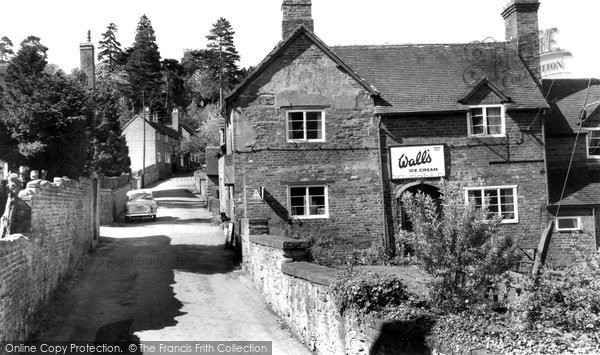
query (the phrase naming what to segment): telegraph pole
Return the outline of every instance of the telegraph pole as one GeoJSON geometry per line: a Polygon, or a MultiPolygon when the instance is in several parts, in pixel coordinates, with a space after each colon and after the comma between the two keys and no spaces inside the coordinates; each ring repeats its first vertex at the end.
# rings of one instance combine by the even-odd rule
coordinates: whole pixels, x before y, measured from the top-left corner
{"type": "Polygon", "coordinates": [[[142,99],[143,121],[143,142],[142,163],[143,161],[142,168],[142,188],[146,187],[145,186],[145,168],[146,146],[146,120],[145,99],[145,93],[143,89],[142,91],[142,99]]]}

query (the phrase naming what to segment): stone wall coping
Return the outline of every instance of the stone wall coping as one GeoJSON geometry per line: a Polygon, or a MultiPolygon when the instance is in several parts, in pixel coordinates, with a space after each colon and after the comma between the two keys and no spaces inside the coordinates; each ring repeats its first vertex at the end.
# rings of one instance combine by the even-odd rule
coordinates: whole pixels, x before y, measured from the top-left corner
{"type": "Polygon", "coordinates": [[[329,287],[334,282],[337,271],[327,267],[307,262],[295,262],[291,263],[286,263],[282,264],[282,272],[288,275],[303,279],[317,284],[329,287]]]}
{"type": "Polygon", "coordinates": [[[284,237],[272,235],[262,234],[264,235],[250,235],[249,239],[251,243],[279,249],[283,250],[298,249],[303,249],[307,247],[308,242],[303,239],[295,239],[284,237]]]}

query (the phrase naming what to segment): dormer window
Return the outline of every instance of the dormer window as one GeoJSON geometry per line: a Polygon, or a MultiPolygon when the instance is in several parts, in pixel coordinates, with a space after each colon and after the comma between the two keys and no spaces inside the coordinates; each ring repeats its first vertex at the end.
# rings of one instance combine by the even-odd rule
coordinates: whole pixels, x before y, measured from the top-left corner
{"type": "Polygon", "coordinates": [[[287,134],[288,142],[325,142],[325,112],[322,110],[295,110],[293,111],[287,111],[286,115],[287,127],[287,134]]]}
{"type": "Polygon", "coordinates": [[[600,126],[599,128],[591,130],[587,133],[587,153],[589,158],[596,158],[600,159],[600,126]]]}
{"type": "Polygon", "coordinates": [[[501,137],[505,135],[505,107],[502,105],[482,105],[480,106],[471,106],[468,115],[468,133],[470,137],[501,137]]]}

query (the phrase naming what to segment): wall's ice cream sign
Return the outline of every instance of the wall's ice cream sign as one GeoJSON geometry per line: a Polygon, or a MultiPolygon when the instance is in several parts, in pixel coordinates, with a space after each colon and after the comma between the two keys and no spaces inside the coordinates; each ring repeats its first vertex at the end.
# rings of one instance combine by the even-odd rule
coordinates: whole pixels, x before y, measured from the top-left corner
{"type": "Polygon", "coordinates": [[[391,168],[391,179],[409,179],[416,178],[439,177],[445,176],[445,162],[444,145],[433,145],[429,146],[398,146],[390,148],[391,168]]]}
{"type": "Polygon", "coordinates": [[[566,63],[574,56],[570,52],[559,47],[556,37],[559,32],[557,28],[549,28],[551,29],[541,30],[539,35],[540,41],[540,60],[542,77],[561,77],[568,76],[569,72],[568,72],[566,63]]]}

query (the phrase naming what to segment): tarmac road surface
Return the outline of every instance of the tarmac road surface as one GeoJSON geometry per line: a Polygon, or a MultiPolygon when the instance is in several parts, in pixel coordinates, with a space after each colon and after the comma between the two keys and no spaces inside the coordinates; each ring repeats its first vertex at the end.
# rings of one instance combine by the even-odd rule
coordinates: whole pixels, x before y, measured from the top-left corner
{"type": "Polygon", "coordinates": [[[240,269],[232,251],[224,249],[224,237],[221,228],[211,223],[211,214],[204,207],[203,203],[187,190],[186,179],[171,179],[158,184],[153,188],[159,208],[156,223],[149,220],[136,220],[126,224],[121,221],[107,227],[102,227],[99,247],[81,264],[64,289],[52,303],[45,321],[35,336],[40,341],[62,340],[75,341],[95,341],[123,339],[141,344],[153,341],[272,341],[273,354],[306,354],[310,353],[272,313],[260,294],[240,269]]]}

